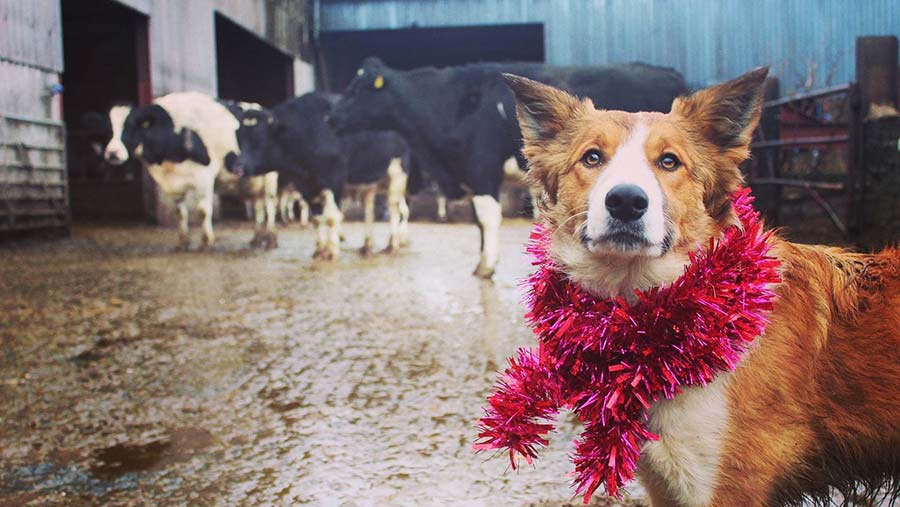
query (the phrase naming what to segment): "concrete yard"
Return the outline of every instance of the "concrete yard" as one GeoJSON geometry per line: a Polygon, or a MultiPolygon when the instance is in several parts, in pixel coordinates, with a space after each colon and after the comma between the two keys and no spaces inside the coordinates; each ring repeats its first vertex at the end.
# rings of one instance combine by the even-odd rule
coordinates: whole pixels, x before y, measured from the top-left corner
{"type": "MultiPolygon", "coordinates": [[[[475,424],[498,371],[518,346],[535,343],[524,323],[519,282],[531,266],[522,252],[530,227],[526,221],[511,221],[501,229],[501,261],[494,281],[486,282],[469,275],[477,262],[478,230],[474,225],[411,224],[412,245],[398,255],[361,258],[354,249],[362,244],[362,226],[349,223],[341,261],[331,264],[311,260],[315,233],[295,227],[281,231],[278,250],[257,252],[246,247],[252,232],[247,225],[216,226],[220,242],[209,252],[174,253],[175,230],[135,226],[75,226],[71,239],[0,246],[0,505],[383,506],[541,506],[580,505],[569,484],[572,466],[566,457],[580,428],[568,417],[537,465],[512,472],[504,455],[473,455],[475,424]]],[[[388,226],[379,223],[375,246],[384,247],[388,226]]],[[[593,505],[612,505],[598,496],[593,505]]]]}

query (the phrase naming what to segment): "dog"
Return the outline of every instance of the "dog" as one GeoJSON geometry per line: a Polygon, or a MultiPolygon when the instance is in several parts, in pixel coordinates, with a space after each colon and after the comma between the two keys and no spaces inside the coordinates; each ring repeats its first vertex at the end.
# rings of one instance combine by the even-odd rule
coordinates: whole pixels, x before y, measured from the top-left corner
{"type": "MultiPolygon", "coordinates": [[[[772,234],[770,254],[780,260],[782,281],[775,289],[777,297],[766,332],[756,340],[734,372],[720,373],[710,385],[687,387],[673,399],[657,401],[648,411],[648,427],[661,437],[644,445],[637,471],[654,507],[767,507],[775,505],[799,505],[808,500],[822,506],[887,496],[895,500],[900,492],[900,251],[892,249],[868,256],[836,248],[790,243],[772,234]]],[[[553,232],[548,251],[558,268],[582,287],[600,297],[622,297],[633,301],[635,288],[644,290],[676,281],[690,261],[689,254],[718,236],[728,227],[739,224],[728,197],[744,183],[738,166],[749,157],[749,146],[760,116],[762,88],[768,69],[756,69],[734,80],[676,99],[669,113],[630,113],[594,109],[592,102],[522,77],[504,76],[516,97],[530,184],[539,192],[542,220],[553,232]]]]}

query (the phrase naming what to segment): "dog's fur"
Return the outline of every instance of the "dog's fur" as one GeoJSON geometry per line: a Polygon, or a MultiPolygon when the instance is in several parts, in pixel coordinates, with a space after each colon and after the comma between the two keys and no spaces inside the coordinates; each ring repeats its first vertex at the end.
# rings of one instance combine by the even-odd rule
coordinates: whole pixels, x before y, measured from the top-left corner
{"type": "MultiPolygon", "coordinates": [[[[638,473],[655,507],[761,507],[802,504],[804,498],[829,506],[835,497],[846,504],[883,495],[897,499],[900,481],[900,252],[893,249],[869,256],[834,248],[793,244],[772,236],[772,253],[781,260],[783,279],[769,327],[733,373],[722,373],[709,386],[688,388],[674,399],[658,401],[649,412],[649,425],[661,438],[644,446],[638,473]]],[[[517,76],[505,76],[517,97],[517,112],[524,136],[524,154],[529,162],[528,180],[543,194],[540,204],[543,220],[554,230],[549,253],[574,281],[599,296],[633,297],[633,291],[672,282],[682,273],[689,254],[737,222],[728,196],[743,183],[738,165],[749,156],[749,143],[760,116],[761,89],[768,70],[760,68],[734,80],[675,100],[670,114],[603,111],[561,91],[517,76]],[[605,209],[605,193],[621,182],[637,185],[647,193],[647,210],[641,218],[624,226],[605,209]],[[671,167],[661,159],[669,153],[681,162],[671,167]],[[585,155],[597,149],[600,163],[585,155]]]]}

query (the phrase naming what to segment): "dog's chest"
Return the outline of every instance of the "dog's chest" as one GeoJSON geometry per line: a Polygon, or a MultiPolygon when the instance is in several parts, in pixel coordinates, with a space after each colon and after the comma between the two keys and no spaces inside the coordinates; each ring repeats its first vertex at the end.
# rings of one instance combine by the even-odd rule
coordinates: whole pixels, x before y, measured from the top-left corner
{"type": "Polygon", "coordinates": [[[672,400],[662,400],[654,404],[649,413],[649,428],[661,438],[657,441],[647,442],[642,450],[641,467],[649,469],[663,483],[669,495],[681,505],[687,507],[700,507],[708,505],[713,495],[721,460],[723,438],[728,417],[728,405],[726,387],[731,373],[722,373],[711,383],[704,387],[689,387],[672,400]]]}

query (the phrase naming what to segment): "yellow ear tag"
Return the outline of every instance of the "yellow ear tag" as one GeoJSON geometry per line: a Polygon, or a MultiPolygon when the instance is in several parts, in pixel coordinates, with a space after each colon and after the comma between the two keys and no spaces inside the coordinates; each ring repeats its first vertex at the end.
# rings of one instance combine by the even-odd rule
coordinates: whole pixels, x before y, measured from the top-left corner
{"type": "Polygon", "coordinates": [[[377,91],[377,89],[382,89],[384,86],[384,80],[383,76],[379,75],[380,76],[377,76],[374,82],[374,87],[377,91]]]}
{"type": "Polygon", "coordinates": [[[146,129],[150,127],[151,126],[151,122],[149,121],[143,121],[140,125],[140,126],[142,129],[146,129]]]}

